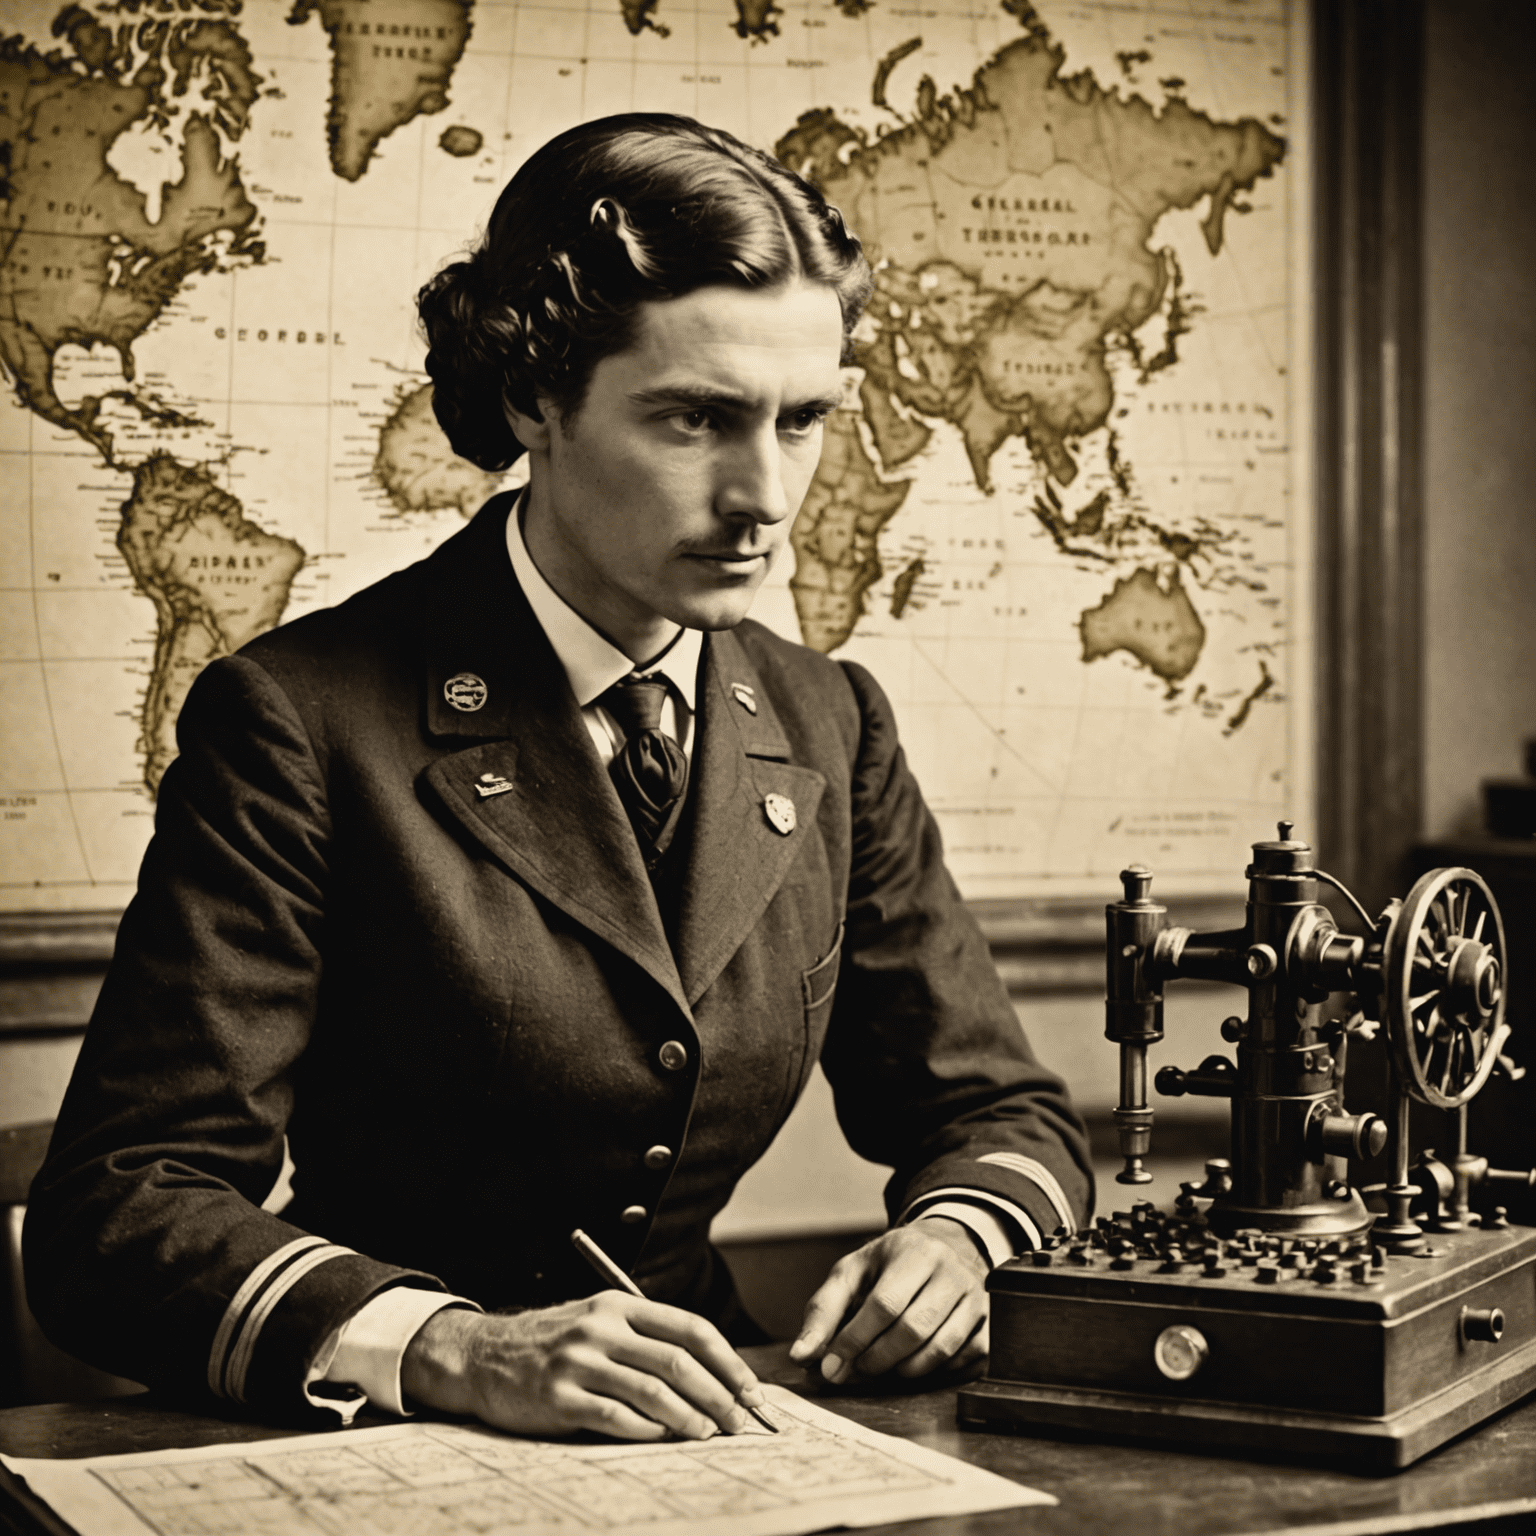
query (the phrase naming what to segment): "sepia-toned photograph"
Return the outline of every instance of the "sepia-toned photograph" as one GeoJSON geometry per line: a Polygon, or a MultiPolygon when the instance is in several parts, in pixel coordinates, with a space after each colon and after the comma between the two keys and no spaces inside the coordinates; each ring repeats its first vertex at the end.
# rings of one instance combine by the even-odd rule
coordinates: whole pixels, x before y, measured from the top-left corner
{"type": "Polygon", "coordinates": [[[1536,10],[1525,0],[4,0],[0,42],[0,1530],[24,1536],[783,1536],[850,1528],[944,1536],[1245,1536],[1528,1531],[1536,1522],[1536,842],[1536,10]]]}

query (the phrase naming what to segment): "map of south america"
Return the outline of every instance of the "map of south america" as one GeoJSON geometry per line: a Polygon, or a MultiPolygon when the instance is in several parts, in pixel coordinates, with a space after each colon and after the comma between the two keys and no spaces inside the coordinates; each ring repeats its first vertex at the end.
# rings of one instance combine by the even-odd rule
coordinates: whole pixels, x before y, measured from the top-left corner
{"type": "Polygon", "coordinates": [[[144,783],[153,794],[176,751],[175,724],[190,686],[208,661],[229,654],[278,622],[306,553],[296,542],[271,535],[243,516],[240,504],[198,467],[181,465],[167,455],[155,454],[135,468],[133,495],[124,503],[117,543],[140,590],[151,598],[157,614],[157,642],[143,716],[144,783]]]}

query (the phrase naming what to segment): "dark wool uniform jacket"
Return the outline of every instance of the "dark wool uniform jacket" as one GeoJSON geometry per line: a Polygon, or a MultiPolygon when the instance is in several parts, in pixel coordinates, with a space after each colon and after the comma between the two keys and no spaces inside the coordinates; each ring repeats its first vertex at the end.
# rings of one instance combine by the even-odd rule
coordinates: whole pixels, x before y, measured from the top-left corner
{"type": "Polygon", "coordinates": [[[1091,1192],[1085,1139],[1060,1080],[1034,1061],[981,937],[942,864],[939,833],[903,760],[889,704],[867,673],[782,640],[754,622],[709,637],[703,650],[675,937],[670,940],[635,840],[557,660],[509,568],[503,496],[427,559],[330,608],[275,630],[201,673],[179,719],[180,755],[163,778],[153,840],[26,1218],[29,1300],[50,1338],[77,1355],[137,1381],[291,1410],[321,1343],[378,1290],[394,1285],[444,1286],[491,1309],[545,1306],[599,1289],[568,1240],[581,1226],[654,1298],[718,1315],[731,1296],[707,1241],[710,1222],[783,1123],[819,1057],[853,1148],[894,1170],[886,1191],[892,1220],[929,1191],[962,1185],[1021,1205],[1043,1233],[1085,1215],[1091,1192]],[[286,1131],[297,1167],[295,1201],[279,1216],[258,1208],[278,1177],[286,1131]],[[484,680],[484,704],[466,712],[449,704],[444,683],[464,672],[484,680]],[[792,801],[796,825],[784,836],[764,814],[770,793],[792,801]]]}

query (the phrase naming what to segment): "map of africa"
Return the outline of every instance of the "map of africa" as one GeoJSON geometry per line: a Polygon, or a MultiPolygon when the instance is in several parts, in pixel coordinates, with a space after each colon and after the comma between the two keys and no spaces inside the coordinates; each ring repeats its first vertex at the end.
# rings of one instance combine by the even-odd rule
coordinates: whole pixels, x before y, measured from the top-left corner
{"type": "Polygon", "coordinates": [[[1135,0],[281,0],[10,0],[0,21],[0,461],[4,576],[0,698],[0,899],[9,910],[111,909],[130,896],[184,697],[199,668],[277,623],[333,602],[430,551],[504,482],[454,457],[436,425],[410,299],[429,274],[473,239],[502,185],[532,148],[573,122],[624,109],[678,110],[730,129],[817,183],[864,241],[878,284],[788,557],[761,594],[754,614],[794,640],[869,665],[891,696],[959,883],[968,896],[1112,894],[1117,869],[1142,857],[1175,889],[1231,888],[1251,842],[1305,793],[1303,507],[1298,505],[1293,375],[1300,298],[1289,287],[1301,194],[1286,0],[1215,0],[1198,13],[1135,0]]]}

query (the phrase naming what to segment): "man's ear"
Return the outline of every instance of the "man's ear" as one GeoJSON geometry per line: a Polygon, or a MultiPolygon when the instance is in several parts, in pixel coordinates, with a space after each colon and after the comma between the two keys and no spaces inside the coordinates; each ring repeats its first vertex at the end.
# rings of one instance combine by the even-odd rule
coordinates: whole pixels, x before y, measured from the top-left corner
{"type": "Polygon", "coordinates": [[[551,430],[548,410],[538,414],[530,414],[521,409],[510,397],[503,394],[503,406],[506,418],[515,436],[525,449],[531,453],[548,452],[551,430]]]}

